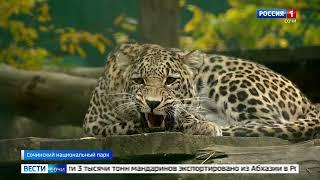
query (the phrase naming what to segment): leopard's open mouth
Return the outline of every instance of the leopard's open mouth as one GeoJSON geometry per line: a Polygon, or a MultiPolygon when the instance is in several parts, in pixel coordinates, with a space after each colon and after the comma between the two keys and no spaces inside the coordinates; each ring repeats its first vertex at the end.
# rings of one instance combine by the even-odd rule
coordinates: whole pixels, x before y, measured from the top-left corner
{"type": "Polygon", "coordinates": [[[155,131],[164,131],[165,129],[165,116],[163,115],[158,115],[151,113],[145,113],[145,119],[146,119],[149,130],[154,132],[155,131]]]}

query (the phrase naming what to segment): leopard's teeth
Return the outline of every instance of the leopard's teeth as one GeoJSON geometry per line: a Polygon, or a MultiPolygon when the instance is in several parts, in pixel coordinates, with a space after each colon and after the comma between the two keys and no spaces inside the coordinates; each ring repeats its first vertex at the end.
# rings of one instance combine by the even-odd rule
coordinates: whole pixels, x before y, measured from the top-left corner
{"type": "Polygon", "coordinates": [[[151,128],[152,126],[150,122],[148,121],[147,120],[148,127],[151,128]]]}
{"type": "Polygon", "coordinates": [[[154,126],[149,120],[149,114],[148,113],[144,113],[146,121],[147,121],[147,124],[149,128],[156,128],[165,129],[165,120],[166,116],[163,116],[162,122],[161,123],[159,127],[154,127],[154,126]]]}
{"type": "Polygon", "coordinates": [[[164,129],[165,127],[165,115],[164,118],[160,126],[161,129],[164,129]]]}
{"type": "Polygon", "coordinates": [[[149,128],[152,127],[151,123],[149,122],[148,115],[149,114],[145,113],[145,118],[147,122],[149,128]]]}

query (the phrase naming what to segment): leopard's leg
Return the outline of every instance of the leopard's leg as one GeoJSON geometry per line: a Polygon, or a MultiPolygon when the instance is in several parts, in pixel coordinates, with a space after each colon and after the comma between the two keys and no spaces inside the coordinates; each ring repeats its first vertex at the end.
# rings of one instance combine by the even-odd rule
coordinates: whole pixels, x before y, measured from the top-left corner
{"type": "Polygon", "coordinates": [[[181,119],[181,124],[180,122],[177,128],[178,130],[179,131],[187,134],[198,135],[217,136],[222,136],[222,132],[220,127],[216,124],[213,122],[209,121],[203,116],[199,114],[185,114],[181,119]]]}
{"type": "MultiPolygon", "coordinates": [[[[138,113],[131,109],[125,109],[121,112],[117,111],[121,108],[126,107],[127,104],[120,101],[109,94],[105,93],[105,89],[101,89],[102,85],[97,86],[93,92],[93,95],[91,99],[87,114],[85,116],[83,126],[84,131],[86,136],[97,137],[103,137],[113,135],[122,135],[133,134],[142,132],[141,127],[141,123],[139,120],[140,118],[138,113]]],[[[100,78],[99,83],[104,82],[100,78]]]]}
{"type": "Polygon", "coordinates": [[[139,122],[138,118],[134,119],[130,118],[130,117],[129,113],[126,120],[126,118],[118,117],[115,113],[101,112],[96,111],[94,106],[92,106],[91,108],[90,106],[88,113],[86,114],[83,126],[84,131],[86,135],[87,136],[100,137],[104,137],[112,135],[124,135],[140,133],[142,132],[141,126],[140,120],[139,122]]]}
{"type": "Polygon", "coordinates": [[[294,142],[302,141],[305,140],[312,139],[320,133],[320,123],[319,119],[300,119],[290,122],[286,122],[282,124],[280,123],[275,123],[271,124],[265,123],[259,123],[259,121],[254,121],[250,120],[250,122],[241,124],[239,125],[222,128],[222,132],[223,136],[228,136],[251,137],[261,137],[263,136],[276,137],[294,142]]]}
{"type": "Polygon", "coordinates": [[[113,135],[124,135],[137,134],[142,132],[140,129],[140,124],[133,121],[125,121],[123,122],[119,122],[101,125],[100,123],[99,125],[96,123],[90,123],[84,124],[84,129],[85,133],[87,136],[100,137],[105,137],[113,135]]]}

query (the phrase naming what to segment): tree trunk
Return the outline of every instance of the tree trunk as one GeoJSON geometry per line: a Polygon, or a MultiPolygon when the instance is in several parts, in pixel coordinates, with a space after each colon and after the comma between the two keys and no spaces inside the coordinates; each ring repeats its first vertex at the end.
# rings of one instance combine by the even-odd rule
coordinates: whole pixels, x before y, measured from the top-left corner
{"type": "Polygon", "coordinates": [[[25,116],[38,121],[39,122],[51,125],[66,124],[81,125],[88,107],[92,91],[97,82],[96,79],[85,78],[72,76],[60,73],[39,72],[20,70],[4,65],[0,65],[0,107],[7,107],[0,109],[0,114],[10,113],[9,114],[25,116]],[[11,112],[5,112],[7,111],[13,111],[11,112]]]}
{"type": "Polygon", "coordinates": [[[179,0],[140,0],[140,12],[139,27],[140,41],[144,43],[153,43],[161,45],[167,47],[179,47],[179,0]]]}

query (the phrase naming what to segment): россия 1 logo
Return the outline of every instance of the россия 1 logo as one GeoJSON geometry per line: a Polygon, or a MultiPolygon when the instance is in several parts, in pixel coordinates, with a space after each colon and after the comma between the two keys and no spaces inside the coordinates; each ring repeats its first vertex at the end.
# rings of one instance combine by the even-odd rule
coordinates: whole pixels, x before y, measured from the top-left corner
{"type": "Polygon", "coordinates": [[[296,21],[296,9],[290,8],[287,9],[283,8],[258,8],[260,9],[256,9],[256,18],[285,18],[285,23],[295,23],[296,21]]]}

